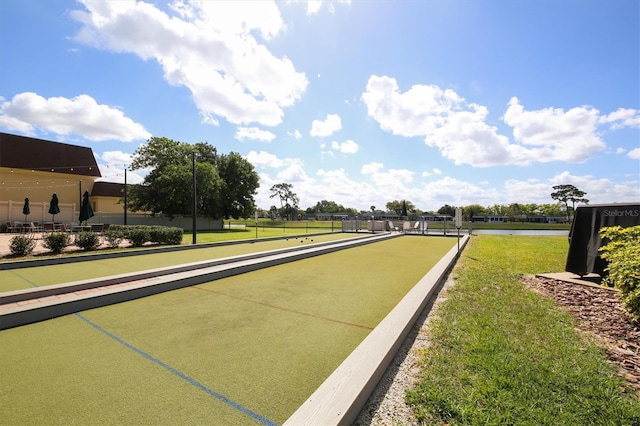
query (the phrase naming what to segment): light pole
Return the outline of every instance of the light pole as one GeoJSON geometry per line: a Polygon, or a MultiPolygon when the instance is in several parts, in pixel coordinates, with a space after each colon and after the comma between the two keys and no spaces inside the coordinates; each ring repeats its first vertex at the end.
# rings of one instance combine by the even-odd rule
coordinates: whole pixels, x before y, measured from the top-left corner
{"type": "Polygon", "coordinates": [[[197,222],[196,218],[197,210],[197,198],[196,194],[197,190],[196,179],[196,174],[195,151],[192,151],[192,176],[193,198],[193,203],[192,226],[192,244],[196,245],[196,226],[197,222]]]}
{"type": "Polygon", "coordinates": [[[127,223],[127,167],[125,167],[124,174],[124,224],[126,227],[127,223]]]}

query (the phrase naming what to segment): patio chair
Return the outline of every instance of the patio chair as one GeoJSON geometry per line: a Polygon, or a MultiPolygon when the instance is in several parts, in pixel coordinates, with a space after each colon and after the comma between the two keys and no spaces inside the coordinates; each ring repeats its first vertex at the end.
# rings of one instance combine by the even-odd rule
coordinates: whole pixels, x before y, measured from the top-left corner
{"type": "Polygon", "coordinates": [[[102,232],[104,228],[104,224],[91,224],[91,231],[100,233],[102,232]]]}

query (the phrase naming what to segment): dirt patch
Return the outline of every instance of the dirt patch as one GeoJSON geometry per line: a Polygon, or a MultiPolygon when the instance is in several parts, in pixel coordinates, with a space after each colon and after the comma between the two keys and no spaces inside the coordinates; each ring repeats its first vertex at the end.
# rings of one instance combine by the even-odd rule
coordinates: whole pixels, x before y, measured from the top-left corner
{"type": "Polygon", "coordinates": [[[524,276],[522,280],[523,284],[540,294],[553,299],[556,305],[569,312],[578,322],[578,328],[599,341],[606,350],[608,361],[619,367],[620,373],[635,391],[640,398],[640,323],[632,320],[625,312],[621,304],[618,291],[602,287],[576,284],[554,279],[535,276],[524,276]]]}

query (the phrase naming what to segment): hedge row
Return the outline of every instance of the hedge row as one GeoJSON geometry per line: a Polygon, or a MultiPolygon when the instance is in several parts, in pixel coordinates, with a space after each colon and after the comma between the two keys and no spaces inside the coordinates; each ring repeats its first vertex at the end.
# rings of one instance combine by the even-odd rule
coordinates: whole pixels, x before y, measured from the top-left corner
{"type": "Polygon", "coordinates": [[[104,233],[107,240],[110,237],[115,239],[119,238],[127,240],[134,246],[138,247],[148,243],[154,243],[162,245],[181,245],[184,232],[182,228],[175,227],[140,225],[133,226],[117,225],[113,225],[104,233]]]}
{"type": "MultiPolygon", "coordinates": [[[[163,245],[178,245],[182,243],[183,232],[182,228],[159,226],[133,226],[113,225],[102,235],[107,245],[113,248],[118,247],[123,241],[127,240],[131,246],[140,247],[148,243],[163,245]]],[[[64,232],[55,232],[43,235],[43,246],[53,254],[59,254],[72,244],[85,251],[96,250],[101,243],[100,235],[94,231],[76,233],[72,239],[72,235],[64,232]]],[[[36,245],[35,239],[29,235],[17,235],[10,240],[10,250],[13,256],[26,256],[32,253],[36,245]]]]}

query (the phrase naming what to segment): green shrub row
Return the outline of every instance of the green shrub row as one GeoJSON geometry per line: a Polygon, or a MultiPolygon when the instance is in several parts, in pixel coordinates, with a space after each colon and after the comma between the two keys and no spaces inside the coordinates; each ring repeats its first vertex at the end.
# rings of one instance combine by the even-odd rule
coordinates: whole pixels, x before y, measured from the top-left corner
{"type": "Polygon", "coordinates": [[[104,233],[107,240],[111,239],[115,241],[118,239],[123,240],[128,240],[133,246],[138,247],[142,246],[147,243],[154,243],[162,245],[181,245],[184,232],[182,228],[161,226],[137,225],[133,226],[117,225],[113,225],[104,233]]]}
{"type": "MultiPolygon", "coordinates": [[[[182,228],[158,226],[126,226],[114,225],[102,234],[105,241],[109,247],[116,248],[126,239],[133,247],[140,247],[148,243],[153,243],[161,245],[178,245],[182,243],[183,233],[182,228]]],[[[101,243],[99,234],[91,231],[76,233],[73,238],[68,233],[62,232],[47,233],[43,237],[43,246],[53,254],[61,254],[64,249],[72,244],[85,251],[96,250],[101,243]]],[[[10,240],[10,251],[12,255],[20,257],[30,255],[36,247],[36,241],[31,235],[17,235],[10,240]]]]}
{"type": "Polygon", "coordinates": [[[623,228],[619,226],[601,228],[600,233],[601,237],[605,243],[600,249],[602,258],[609,262],[605,270],[608,274],[602,283],[620,290],[622,304],[630,315],[636,321],[640,320],[640,226],[629,227],[623,228]]]}

